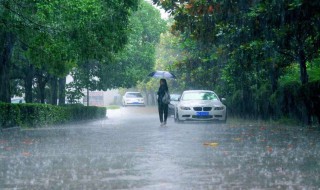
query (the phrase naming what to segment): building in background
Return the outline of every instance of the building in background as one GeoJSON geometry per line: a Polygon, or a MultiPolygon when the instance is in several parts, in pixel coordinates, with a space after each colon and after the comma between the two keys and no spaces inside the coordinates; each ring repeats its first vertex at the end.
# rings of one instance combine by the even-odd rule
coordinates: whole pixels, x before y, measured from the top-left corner
{"type": "MultiPolygon", "coordinates": [[[[92,106],[97,106],[104,107],[110,105],[117,105],[121,104],[121,95],[120,95],[118,90],[116,88],[115,90],[101,91],[90,91],[89,94],[89,105],[92,106]]],[[[83,104],[86,105],[87,105],[87,92],[84,92],[85,96],[83,98],[83,104]]]]}

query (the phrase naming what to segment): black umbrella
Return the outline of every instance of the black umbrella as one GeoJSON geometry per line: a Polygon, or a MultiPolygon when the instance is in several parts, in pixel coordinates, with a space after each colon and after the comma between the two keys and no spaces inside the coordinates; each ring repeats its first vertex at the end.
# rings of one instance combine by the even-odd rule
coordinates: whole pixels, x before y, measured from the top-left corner
{"type": "Polygon", "coordinates": [[[175,75],[167,71],[155,71],[151,73],[147,76],[149,76],[155,78],[170,78],[174,79],[176,78],[175,75]]]}

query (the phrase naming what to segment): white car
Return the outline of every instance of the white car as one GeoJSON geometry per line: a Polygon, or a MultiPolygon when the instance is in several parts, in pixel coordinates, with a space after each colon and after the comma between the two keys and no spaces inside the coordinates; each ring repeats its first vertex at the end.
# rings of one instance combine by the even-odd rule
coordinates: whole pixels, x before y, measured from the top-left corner
{"type": "Polygon", "coordinates": [[[130,106],[128,105],[137,106],[145,106],[144,98],[143,97],[141,93],[139,92],[126,92],[122,99],[122,105],[125,106],[130,106]]]}
{"type": "Polygon", "coordinates": [[[15,104],[22,103],[26,103],[25,99],[23,98],[11,98],[11,103],[15,104]]]}
{"type": "Polygon", "coordinates": [[[221,121],[225,123],[227,118],[226,106],[222,103],[217,95],[213,91],[205,90],[191,90],[189,91],[184,91],[182,94],[180,99],[178,103],[175,107],[175,111],[174,118],[176,122],[189,120],[202,121],[212,121],[216,120],[221,121]]]}

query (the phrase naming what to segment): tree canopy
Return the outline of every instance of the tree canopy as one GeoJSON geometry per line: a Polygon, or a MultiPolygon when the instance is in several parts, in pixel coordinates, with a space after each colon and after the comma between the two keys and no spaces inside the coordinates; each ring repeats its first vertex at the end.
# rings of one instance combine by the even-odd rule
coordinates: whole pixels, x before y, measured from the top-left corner
{"type": "MultiPolygon", "coordinates": [[[[310,94],[306,95],[304,88],[313,88],[317,86],[309,84],[311,77],[313,83],[315,76],[320,75],[318,68],[320,37],[320,17],[319,13],[320,3],[315,1],[300,0],[276,1],[208,0],[175,0],[169,1],[153,0],[157,5],[161,6],[170,13],[174,20],[171,31],[180,38],[181,44],[182,59],[174,63],[176,70],[180,75],[185,76],[186,84],[185,88],[209,88],[217,91],[228,99],[229,111],[241,116],[268,117],[277,115],[288,116],[293,115],[311,121],[311,112],[313,112],[316,99],[302,97],[311,96],[310,94]],[[288,86],[282,86],[284,79],[288,79],[289,72],[294,70],[288,68],[294,68],[299,71],[295,76],[299,76],[299,80],[292,80],[289,88],[292,94],[296,94],[295,99],[288,100],[305,106],[290,107],[286,99],[287,93],[283,90],[288,86]]],[[[318,86],[314,91],[320,91],[318,86]]]]}
{"type": "Polygon", "coordinates": [[[102,0],[78,0],[74,1],[52,0],[48,1],[26,0],[19,1],[3,0],[0,4],[0,43],[1,47],[0,64],[1,83],[0,88],[0,101],[10,102],[10,97],[19,92],[15,89],[24,89],[27,102],[37,101],[42,102],[48,101],[49,95],[54,105],[58,91],[63,94],[65,83],[65,78],[70,72],[77,73],[75,84],[78,89],[106,89],[121,86],[131,86],[153,65],[154,57],[154,45],[159,39],[160,33],[165,30],[165,22],[161,20],[159,11],[146,2],[137,0],[116,0],[112,1],[102,0]],[[109,71],[119,71],[117,75],[109,71]],[[122,75],[124,80],[118,80],[122,75]]]}

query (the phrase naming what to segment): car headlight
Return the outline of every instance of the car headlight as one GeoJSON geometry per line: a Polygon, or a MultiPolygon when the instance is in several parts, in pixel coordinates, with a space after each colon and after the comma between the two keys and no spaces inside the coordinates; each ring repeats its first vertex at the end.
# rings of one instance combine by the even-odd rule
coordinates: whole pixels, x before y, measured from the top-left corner
{"type": "Polygon", "coordinates": [[[215,107],[214,110],[223,110],[225,108],[223,107],[215,107]]]}
{"type": "Polygon", "coordinates": [[[191,110],[191,108],[190,107],[180,106],[180,109],[183,110],[191,110]]]}

